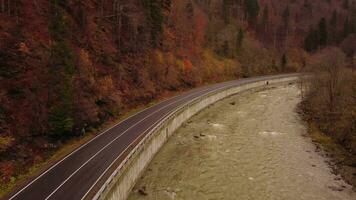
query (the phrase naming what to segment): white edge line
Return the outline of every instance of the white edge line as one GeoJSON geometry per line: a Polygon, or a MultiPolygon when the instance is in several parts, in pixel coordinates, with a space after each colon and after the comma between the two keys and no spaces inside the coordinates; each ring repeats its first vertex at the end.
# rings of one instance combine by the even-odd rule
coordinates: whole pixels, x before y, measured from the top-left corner
{"type": "MultiPolygon", "coordinates": [[[[86,198],[86,197],[92,189],[97,183],[112,166],[122,155],[124,153],[128,150],[127,149],[131,148],[131,145],[135,143],[140,137],[141,135],[145,133],[150,129],[151,129],[150,133],[146,135],[136,147],[140,147],[141,143],[145,141],[147,137],[149,137],[151,132],[155,130],[156,128],[162,124],[162,120],[168,118],[174,114],[178,111],[183,107],[190,104],[192,102],[204,96],[206,96],[218,90],[226,88],[232,87],[236,84],[231,84],[233,85],[226,85],[226,86],[215,89],[201,96],[197,97],[182,105],[181,105],[169,113],[168,113],[158,120],[148,128],[139,136],[132,142],[128,145],[128,146],[109,166],[98,178],[95,182],[84,195],[81,199],[82,200],[86,198]],[[151,127],[156,126],[153,128],[151,127]]],[[[242,85],[264,81],[268,81],[280,78],[289,78],[295,76],[299,76],[296,74],[287,74],[289,75],[282,76],[278,76],[274,78],[273,77],[275,76],[271,76],[265,77],[267,79],[262,79],[264,78],[263,77],[259,77],[263,80],[258,80],[250,82],[244,83],[242,83],[242,85]]],[[[124,160],[112,174],[116,173],[122,166],[125,162],[124,161],[130,156],[127,156],[124,160]]],[[[99,191],[103,190],[104,184],[99,190],[99,191]]],[[[108,180],[104,183],[106,183],[112,180],[108,180]]],[[[232,82],[230,83],[234,82],[236,81],[230,81],[232,82]]],[[[94,198],[95,200],[95,195],[94,198]]]]}
{"type": "MultiPolygon", "coordinates": [[[[164,119],[169,117],[174,114],[178,111],[183,107],[190,104],[192,102],[204,96],[206,96],[218,90],[222,90],[229,87],[233,87],[235,85],[233,84],[231,85],[227,85],[213,90],[201,96],[197,97],[182,105],[181,105],[172,111],[168,113],[162,117],[153,124],[150,127],[143,131],[141,135],[136,138],[133,142],[130,143],[127,147],[109,166],[99,177],[95,182],[89,189],[81,199],[81,200],[85,199],[88,194],[97,183],[112,166],[123,154],[124,153],[139,139],[142,134],[145,134],[149,129],[154,130],[162,123],[159,122],[164,119]],[[154,126],[156,126],[152,129],[150,129],[154,126]]],[[[147,135],[148,137],[149,135],[149,134],[148,134],[141,140],[144,141],[147,135]]],[[[121,168],[122,163],[121,163],[118,168],[121,168]]],[[[114,173],[116,171],[115,169],[114,173]]],[[[136,145],[139,146],[141,145],[136,145]]]]}
{"type": "Polygon", "coordinates": [[[158,103],[148,107],[134,114],[123,120],[112,126],[93,138],[76,149],[57,162],[45,171],[43,172],[37,177],[20,190],[13,195],[13,196],[8,199],[11,200],[17,196],[20,193],[36,181],[62,162],[69,157],[89,144],[104,134],[125,121],[126,121],[139,114],[153,107],[165,102],[174,98],[179,97],[179,95],[174,97],[166,99],[158,103]]]}
{"type": "MultiPolygon", "coordinates": [[[[103,147],[97,152],[93,155],[84,163],[78,168],[68,177],[48,196],[47,196],[46,200],[48,199],[57,191],[73,176],[82,168],[93,159],[100,153],[113,143],[123,135],[134,127],[138,124],[155,114],[160,111],[173,104],[181,101],[197,93],[192,93],[178,100],[172,102],[158,109],[151,113],[150,114],[139,121],[132,125],[127,129],[119,135],[117,136],[110,142],[103,147]]],[[[198,92],[203,92],[210,89],[211,88],[208,88],[198,92]]]]}
{"type": "MultiPolygon", "coordinates": [[[[47,173],[55,167],[61,163],[66,159],[89,144],[104,134],[123,122],[130,119],[135,116],[151,108],[167,101],[175,98],[181,96],[179,95],[171,98],[169,98],[158,103],[148,107],[132,115],[118,123],[112,126],[93,138],[76,149],[57,162],[45,171],[43,172],[37,177],[20,190],[10,197],[9,200],[11,200],[14,198],[31,185],[47,173]]],[[[231,80],[233,81],[224,82],[227,83],[234,82],[237,80],[231,80]]],[[[221,83],[217,83],[216,86],[220,84],[221,83]]],[[[204,87],[209,87],[207,86],[201,86],[204,87]]],[[[264,78],[262,77],[264,76],[260,77],[258,78],[264,78]]],[[[215,84],[211,85],[214,86],[214,85],[215,84]]],[[[239,79],[242,80],[244,79],[239,79]]],[[[185,93],[181,94],[182,95],[185,93]]]]}

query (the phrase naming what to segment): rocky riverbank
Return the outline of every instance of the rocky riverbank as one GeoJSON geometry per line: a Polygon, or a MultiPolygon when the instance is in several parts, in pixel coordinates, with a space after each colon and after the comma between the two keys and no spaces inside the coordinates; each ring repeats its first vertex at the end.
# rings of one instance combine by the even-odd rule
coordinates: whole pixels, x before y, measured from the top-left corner
{"type": "Polygon", "coordinates": [[[301,100],[298,87],[294,85],[276,86],[243,93],[226,99],[211,106],[198,114],[180,128],[170,139],[153,160],[131,193],[129,200],[146,199],[227,199],[280,200],[284,199],[295,200],[323,199],[342,200],[355,199],[356,195],[351,186],[344,181],[340,176],[334,174],[328,159],[321,155],[317,147],[307,135],[308,131],[307,127],[296,111],[297,106],[301,100]]]}

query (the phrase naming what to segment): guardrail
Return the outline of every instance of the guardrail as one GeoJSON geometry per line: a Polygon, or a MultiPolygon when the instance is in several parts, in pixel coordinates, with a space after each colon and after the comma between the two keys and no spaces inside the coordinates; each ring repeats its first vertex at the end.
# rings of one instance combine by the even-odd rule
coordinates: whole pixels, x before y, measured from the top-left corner
{"type": "MultiPolygon", "coordinates": [[[[157,123],[152,125],[150,130],[143,138],[139,137],[131,144],[137,144],[133,147],[131,146],[127,147],[132,149],[129,153],[119,165],[111,174],[105,182],[96,193],[93,198],[94,200],[105,199],[118,199],[122,200],[126,199],[133,186],[153,157],[174,131],[183,123],[191,117],[206,107],[222,99],[240,92],[265,86],[267,81],[271,84],[276,84],[286,82],[294,82],[299,79],[299,75],[295,74],[287,77],[279,78],[273,78],[261,81],[257,81],[252,83],[243,84],[238,86],[231,86],[214,90],[204,95],[197,97],[173,110],[165,116],[157,123]]],[[[121,158],[117,158],[108,169],[109,169],[121,158]]]]}

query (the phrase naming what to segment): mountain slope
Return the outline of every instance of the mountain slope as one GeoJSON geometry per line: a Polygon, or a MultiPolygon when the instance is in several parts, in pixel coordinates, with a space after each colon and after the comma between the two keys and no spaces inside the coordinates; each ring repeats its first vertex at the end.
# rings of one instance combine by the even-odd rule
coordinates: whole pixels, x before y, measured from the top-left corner
{"type": "Polygon", "coordinates": [[[283,2],[260,0],[136,0],[129,1],[117,0],[55,0],[9,1],[1,0],[0,5],[0,160],[1,185],[5,187],[32,166],[45,160],[67,141],[120,116],[135,108],[172,93],[204,84],[243,77],[286,71],[297,71],[303,66],[308,55],[304,48],[311,52],[328,45],[336,45],[355,32],[355,1],[323,0],[292,0],[283,2]],[[323,16],[328,23],[326,30],[329,37],[325,38],[320,24],[323,16]]]}

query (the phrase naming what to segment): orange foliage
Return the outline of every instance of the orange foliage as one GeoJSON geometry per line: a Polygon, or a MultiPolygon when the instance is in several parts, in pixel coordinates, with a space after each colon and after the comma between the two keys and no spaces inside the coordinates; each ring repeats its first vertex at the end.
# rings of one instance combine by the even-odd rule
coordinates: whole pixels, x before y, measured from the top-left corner
{"type": "Polygon", "coordinates": [[[0,162],[0,177],[1,175],[0,183],[5,183],[9,182],[12,176],[13,176],[14,170],[14,164],[10,161],[6,161],[8,162],[0,162]]]}
{"type": "Polygon", "coordinates": [[[190,60],[186,59],[183,60],[184,66],[184,71],[188,71],[192,70],[193,66],[193,65],[190,60]]]}
{"type": "Polygon", "coordinates": [[[92,64],[92,62],[91,62],[89,54],[86,50],[82,49],[81,48],[79,55],[80,60],[84,66],[91,66],[92,64]]]}
{"type": "Polygon", "coordinates": [[[206,30],[205,30],[208,23],[207,19],[205,15],[200,9],[196,9],[195,16],[195,42],[197,45],[201,45],[204,43],[206,30]]]}
{"type": "Polygon", "coordinates": [[[23,53],[28,54],[29,53],[29,49],[26,44],[26,43],[21,42],[19,45],[19,51],[23,53]]]}
{"type": "Polygon", "coordinates": [[[165,40],[170,41],[174,41],[176,38],[175,34],[173,30],[167,27],[164,27],[163,33],[165,40]]]}

